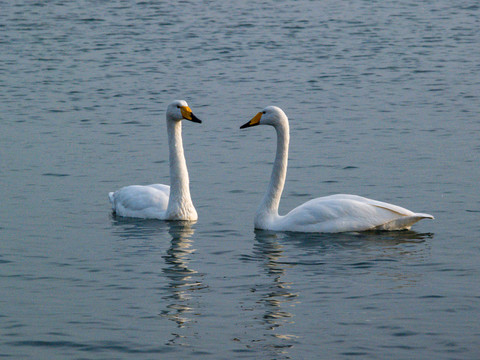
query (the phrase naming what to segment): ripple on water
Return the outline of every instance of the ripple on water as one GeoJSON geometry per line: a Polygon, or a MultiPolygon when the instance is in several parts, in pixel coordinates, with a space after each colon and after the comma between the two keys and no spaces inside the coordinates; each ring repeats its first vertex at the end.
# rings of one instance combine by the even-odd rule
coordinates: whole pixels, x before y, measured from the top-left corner
{"type": "Polygon", "coordinates": [[[430,1],[371,2],[360,0],[345,2],[307,0],[267,2],[225,0],[221,2],[86,2],[2,1],[0,68],[1,146],[0,273],[0,357],[23,358],[257,358],[261,359],[332,358],[478,358],[479,311],[478,224],[479,135],[478,126],[478,4],[474,2],[430,1]],[[263,107],[273,104],[283,107],[291,119],[290,165],[281,208],[290,209],[309,198],[336,193],[356,193],[434,214],[437,220],[417,224],[412,231],[394,233],[326,234],[269,233],[254,230],[252,218],[268,182],[275,149],[275,132],[265,127],[246,133],[237,129],[263,107]],[[185,98],[204,122],[200,127],[184,126],[183,133],[192,197],[201,218],[191,227],[166,222],[125,219],[112,215],[106,193],[127,184],[169,183],[168,149],[164,110],[173,98],[185,98]]]}

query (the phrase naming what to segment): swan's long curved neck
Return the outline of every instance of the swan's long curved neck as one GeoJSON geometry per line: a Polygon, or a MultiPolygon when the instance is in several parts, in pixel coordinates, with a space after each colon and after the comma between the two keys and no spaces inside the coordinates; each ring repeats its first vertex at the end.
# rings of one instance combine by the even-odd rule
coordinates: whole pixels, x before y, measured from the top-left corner
{"type": "Polygon", "coordinates": [[[191,198],[189,186],[189,178],[183,147],[181,121],[171,121],[167,119],[167,126],[169,149],[170,177],[170,194],[167,212],[173,218],[181,216],[192,209],[194,210],[193,204],[191,198]]]}
{"type": "Polygon", "coordinates": [[[289,140],[289,128],[288,121],[278,123],[275,127],[277,134],[277,149],[270,181],[264,197],[257,211],[257,218],[268,217],[278,217],[278,209],[286,178],[288,158],[289,140]]]}

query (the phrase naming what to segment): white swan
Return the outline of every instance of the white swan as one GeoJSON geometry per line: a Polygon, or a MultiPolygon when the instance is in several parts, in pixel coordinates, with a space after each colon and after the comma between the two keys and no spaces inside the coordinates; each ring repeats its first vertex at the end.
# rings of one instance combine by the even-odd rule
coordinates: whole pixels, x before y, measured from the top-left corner
{"type": "Polygon", "coordinates": [[[309,201],[295,208],[283,217],[278,214],[278,208],[285,181],[287,169],[289,138],[289,124],[287,116],[279,107],[270,106],[257,114],[248,122],[240,127],[241,129],[257,125],[272,125],[277,131],[277,149],[270,182],[266,193],[255,215],[255,228],[260,229],[278,231],[317,232],[342,232],[376,230],[396,230],[409,229],[413,224],[422,219],[427,218],[434,219],[430,214],[416,213],[398,206],[354,195],[341,194],[317,198],[309,201]]]}
{"type": "Polygon", "coordinates": [[[126,186],[114,192],[109,192],[109,198],[114,212],[118,215],[126,217],[144,218],[166,220],[197,220],[197,213],[191,199],[189,185],[189,178],[183,148],[181,132],[181,120],[185,119],[193,122],[202,123],[193,113],[185,100],[177,100],[168,105],[166,115],[169,148],[170,178],[171,186],[160,184],[154,184],[145,186],[137,185],[126,186]]]}

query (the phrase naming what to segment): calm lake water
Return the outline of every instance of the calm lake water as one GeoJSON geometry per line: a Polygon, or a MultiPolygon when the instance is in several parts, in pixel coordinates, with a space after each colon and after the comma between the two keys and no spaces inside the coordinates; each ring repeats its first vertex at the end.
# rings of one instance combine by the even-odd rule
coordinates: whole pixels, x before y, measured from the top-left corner
{"type": "Polygon", "coordinates": [[[480,7],[476,1],[226,1],[96,1],[2,2],[0,16],[0,195],[0,357],[16,359],[435,359],[478,359],[480,355],[480,187],[480,7]],[[435,215],[435,221],[422,221],[407,232],[323,235],[253,231],[253,215],[267,186],[275,149],[274,129],[264,127],[239,131],[239,127],[267,105],[279,105],[290,118],[291,148],[287,182],[280,208],[282,213],[311,198],[334,193],[354,193],[435,215]],[[184,98],[204,124],[184,123],[183,134],[193,199],[200,217],[195,224],[116,218],[111,212],[106,193],[128,184],[169,183],[165,111],[168,102],[184,98]]]}

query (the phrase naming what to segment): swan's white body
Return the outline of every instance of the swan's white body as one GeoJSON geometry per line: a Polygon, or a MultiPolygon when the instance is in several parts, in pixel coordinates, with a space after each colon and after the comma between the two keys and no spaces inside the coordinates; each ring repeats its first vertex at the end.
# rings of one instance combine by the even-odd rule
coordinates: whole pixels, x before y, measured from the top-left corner
{"type": "Polygon", "coordinates": [[[409,229],[413,224],[422,219],[427,218],[434,219],[430,214],[416,213],[398,206],[354,195],[340,194],[317,198],[309,201],[295,208],[284,216],[278,215],[278,209],[282,192],[284,187],[287,169],[289,138],[289,127],[288,118],[279,107],[269,106],[240,128],[258,125],[272,125],[277,131],[277,149],[270,182],[266,193],[255,215],[255,228],[260,229],[278,231],[317,232],[327,232],[331,233],[376,230],[398,230],[409,229]]]}
{"type": "Polygon", "coordinates": [[[114,192],[109,192],[109,198],[114,212],[119,216],[150,219],[171,220],[197,220],[198,216],[190,196],[189,179],[183,148],[181,132],[181,120],[186,119],[195,122],[201,122],[192,112],[184,100],[173,101],[168,107],[166,117],[169,148],[170,176],[171,186],[160,184],[126,186],[114,192]]]}

